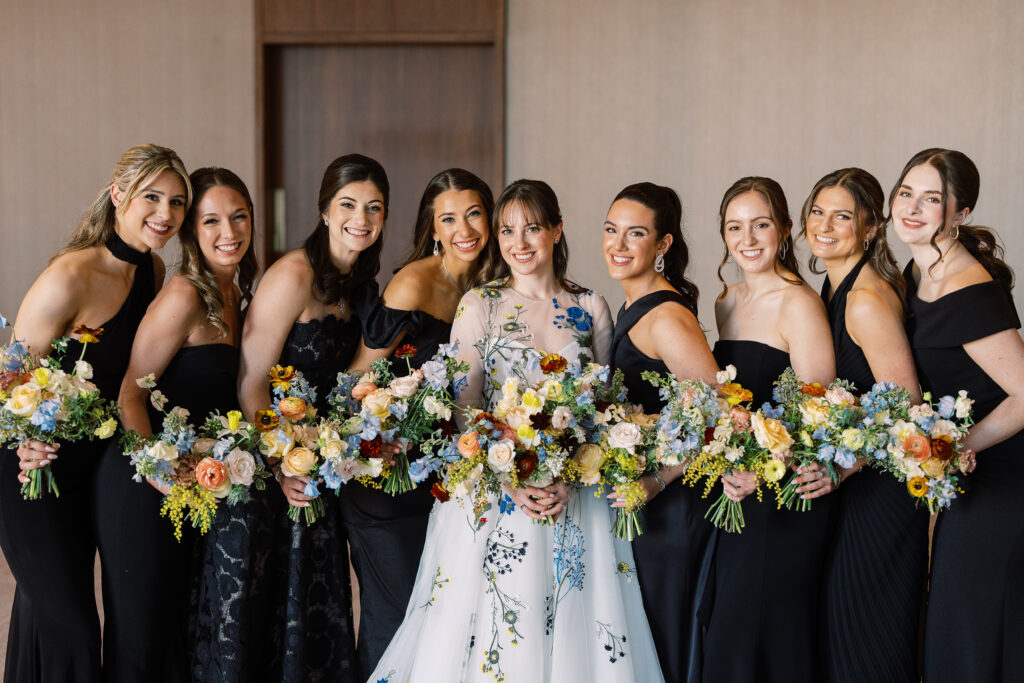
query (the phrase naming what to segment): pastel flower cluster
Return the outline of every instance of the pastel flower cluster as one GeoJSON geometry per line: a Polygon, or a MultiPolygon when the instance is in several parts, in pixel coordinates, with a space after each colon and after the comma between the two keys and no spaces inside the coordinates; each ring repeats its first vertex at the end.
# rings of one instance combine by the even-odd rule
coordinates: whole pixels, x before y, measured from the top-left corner
{"type": "MultiPolygon", "coordinates": [[[[49,357],[35,358],[18,339],[0,348],[0,442],[13,449],[24,441],[57,442],[76,442],[84,439],[109,438],[117,430],[117,404],[100,397],[99,390],[90,380],[94,369],[83,359],[88,343],[97,343],[103,329],[91,329],[80,326],[74,331],[81,336],[82,352],[70,375],[61,369],[61,361],[67,349],[68,338],[54,340],[49,357]]],[[[22,496],[27,499],[38,499],[47,492],[59,496],[59,489],[48,464],[28,472],[29,482],[22,485],[22,496]]],[[[0,315],[0,328],[7,325],[7,320],[0,315]]]]}

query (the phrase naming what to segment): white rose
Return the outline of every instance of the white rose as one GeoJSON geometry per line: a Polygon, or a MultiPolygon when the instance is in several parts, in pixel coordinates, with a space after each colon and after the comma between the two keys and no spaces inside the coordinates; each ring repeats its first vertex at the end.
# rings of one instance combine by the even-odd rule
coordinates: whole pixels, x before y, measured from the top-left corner
{"type": "Polygon", "coordinates": [[[369,458],[364,463],[360,463],[361,467],[359,476],[367,476],[373,478],[379,477],[383,469],[383,460],[380,458],[369,458]]]}
{"type": "Polygon", "coordinates": [[[465,479],[454,486],[453,494],[457,497],[464,497],[470,494],[474,489],[477,483],[483,477],[483,464],[478,464],[467,474],[465,479]]]}
{"type": "Polygon", "coordinates": [[[444,402],[437,400],[437,398],[432,395],[428,395],[424,400],[423,405],[424,409],[430,414],[445,420],[450,420],[452,415],[451,409],[444,402]]]}
{"type": "Polygon", "coordinates": [[[510,472],[514,464],[514,445],[512,441],[508,439],[503,439],[490,445],[488,449],[487,458],[489,465],[495,470],[501,472],[510,472]]]}
{"type": "Polygon", "coordinates": [[[324,445],[321,451],[325,459],[333,462],[338,461],[348,448],[348,444],[340,438],[339,434],[335,430],[330,430],[324,436],[324,445]]]}
{"type": "Polygon", "coordinates": [[[642,436],[642,432],[638,426],[630,422],[620,422],[611,427],[608,433],[608,444],[613,448],[623,448],[633,454],[635,446],[641,442],[642,436]]]}
{"type": "Polygon", "coordinates": [[[387,417],[389,413],[388,408],[391,402],[391,396],[386,389],[378,389],[373,391],[364,398],[362,404],[363,409],[377,416],[378,418],[383,419],[387,417]]]}
{"type": "Polygon", "coordinates": [[[530,424],[530,414],[527,408],[521,405],[519,405],[508,411],[505,416],[506,422],[513,430],[517,430],[521,426],[530,424]]]}
{"type": "Polygon", "coordinates": [[[233,448],[228,454],[224,460],[231,483],[235,485],[250,486],[253,482],[255,471],[255,461],[252,455],[246,451],[238,448],[233,448]]]}
{"type": "Polygon", "coordinates": [[[965,390],[960,390],[954,404],[956,417],[961,419],[965,418],[970,414],[974,401],[968,397],[968,392],[965,390]]]}
{"type": "Polygon", "coordinates": [[[716,383],[720,384],[724,384],[735,380],[737,372],[734,365],[727,365],[725,369],[716,373],[716,383]]]}
{"type": "Polygon", "coordinates": [[[179,454],[177,448],[173,445],[161,440],[152,445],[147,448],[147,454],[153,459],[165,461],[173,463],[177,461],[179,454]]]}
{"type": "Polygon", "coordinates": [[[74,373],[77,377],[88,380],[93,378],[93,369],[90,363],[83,360],[76,361],[74,373]]]}
{"type": "Polygon", "coordinates": [[[551,425],[554,429],[561,430],[566,429],[571,421],[572,415],[571,410],[566,406],[557,406],[553,412],[551,418],[551,425]]]}
{"type": "Polygon", "coordinates": [[[389,384],[388,390],[392,396],[399,398],[410,398],[416,391],[420,384],[420,380],[414,375],[407,376],[396,378],[389,384]]]}

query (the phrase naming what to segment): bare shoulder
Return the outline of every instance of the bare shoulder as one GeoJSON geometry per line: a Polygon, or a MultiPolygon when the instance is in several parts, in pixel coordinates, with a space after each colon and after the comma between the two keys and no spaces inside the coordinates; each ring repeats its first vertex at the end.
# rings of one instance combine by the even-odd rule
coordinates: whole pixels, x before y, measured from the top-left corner
{"type": "Polygon", "coordinates": [[[382,300],[386,306],[401,310],[422,310],[424,305],[434,288],[436,278],[429,258],[424,258],[413,262],[407,265],[394,275],[386,287],[382,295],[382,300]]]}
{"type": "Polygon", "coordinates": [[[313,281],[313,270],[303,250],[299,249],[287,253],[275,262],[268,268],[260,282],[260,289],[267,287],[273,290],[299,289],[304,293],[309,291],[313,281]]]}
{"type": "Polygon", "coordinates": [[[696,316],[687,308],[679,302],[670,301],[661,304],[650,312],[651,319],[650,328],[652,334],[659,339],[670,339],[680,334],[689,334],[695,332],[703,334],[696,316]]]}
{"type": "Polygon", "coordinates": [[[826,313],[824,303],[818,293],[805,283],[797,285],[790,285],[782,290],[780,314],[782,318],[789,318],[802,315],[820,315],[824,317],[826,313]],[[784,311],[785,315],[781,315],[784,311]]]}
{"type": "Polygon", "coordinates": [[[73,302],[79,298],[88,296],[93,278],[103,273],[98,263],[99,253],[98,249],[90,248],[63,254],[46,267],[30,288],[28,296],[42,296],[49,300],[59,300],[73,302]]]}
{"type": "Polygon", "coordinates": [[[728,287],[715,301],[715,312],[717,320],[722,320],[727,317],[735,306],[736,296],[736,289],[740,286],[739,282],[728,287]]]}
{"type": "Polygon", "coordinates": [[[187,278],[180,274],[175,274],[159,292],[151,306],[170,307],[177,309],[194,309],[198,312],[202,305],[201,297],[195,287],[187,278]]]}
{"type": "Polygon", "coordinates": [[[947,292],[951,292],[966,287],[990,281],[993,279],[981,263],[974,261],[971,265],[955,274],[950,277],[947,285],[943,289],[947,292]]]}
{"type": "Polygon", "coordinates": [[[900,317],[902,313],[902,306],[896,293],[884,281],[867,286],[854,288],[847,296],[845,315],[848,326],[853,325],[861,329],[865,329],[875,321],[900,317]]]}

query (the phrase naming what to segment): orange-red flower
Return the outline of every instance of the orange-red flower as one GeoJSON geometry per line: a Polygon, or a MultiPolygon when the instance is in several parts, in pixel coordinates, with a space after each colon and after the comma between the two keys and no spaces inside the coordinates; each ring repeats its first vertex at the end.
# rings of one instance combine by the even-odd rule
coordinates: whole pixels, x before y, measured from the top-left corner
{"type": "Polygon", "coordinates": [[[942,437],[938,437],[931,440],[931,450],[933,457],[944,462],[950,460],[953,456],[954,453],[951,442],[947,439],[942,437]]]}
{"type": "Polygon", "coordinates": [[[925,460],[931,456],[931,447],[928,437],[918,434],[914,434],[906,438],[903,443],[903,448],[906,453],[920,462],[925,460]]]}
{"type": "Polygon", "coordinates": [[[369,458],[377,457],[380,451],[382,444],[382,439],[380,435],[378,435],[370,441],[360,440],[360,452],[361,456],[369,458]]]}
{"type": "Polygon", "coordinates": [[[801,385],[801,392],[807,395],[818,397],[823,397],[826,392],[826,388],[819,383],[815,382],[815,383],[801,385]]]}
{"type": "Polygon", "coordinates": [[[417,349],[414,345],[408,344],[403,344],[396,349],[394,353],[396,358],[403,359],[415,356],[417,349]]]}
{"type": "Polygon", "coordinates": [[[541,359],[540,366],[544,374],[550,374],[563,371],[567,366],[567,360],[562,356],[558,354],[548,354],[541,359]]]}
{"type": "Polygon", "coordinates": [[[197,482],[203,487],[216,493],[221,492],[224,487],[230,485],[227,469],[222,462],[210,457],[206,457],[199,461],[196,467],[195,474],[197,482]]]}
{"type": "Polygon", "coordinates": [[[80,336],[78,337],[78,341],[83,344],[92,343],[98,343],[103,331],[103,327],[95,328],[90,328],[83,324],[79,324],[74,328],[73,333],[80,336]]]}
{"type": "Polygon", "coordinates": [[[450,494],[441,482],[435,482],[431,488],[431,492],[434,497],[442,503],[450,501],[450,494]]]}

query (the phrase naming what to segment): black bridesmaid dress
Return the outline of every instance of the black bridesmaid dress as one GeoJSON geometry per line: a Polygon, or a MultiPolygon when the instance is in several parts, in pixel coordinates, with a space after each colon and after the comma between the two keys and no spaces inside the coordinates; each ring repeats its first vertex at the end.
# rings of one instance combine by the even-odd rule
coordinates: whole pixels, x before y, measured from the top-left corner
{"type": "MultiPolygon", "coordinates": [[[[713,566],[709,582],[701,590],[699,615],[705,627],[702,680],[708,683],[756,681],[760,682],[811,683],[821,680],[817,655],[820,579],[835,506],[827,497],[815,499],[812,510],[805,512],[778,509],[773,494],[763,486],[762,502],[753,493],[742,502],[745,524],[741,534],[716,531],[712,544],[713,566]]],[[[737,381],[753,393],[753,407],[772,400],[773,382],[791,364],[788,353],[762,343],[748,340],[719,340],[712,351],[721,368],[732,363],[737,369],[737,381]]],[[[719,485],[708,497],[722,493],[719,485]]]]}
{"type": "MultiPolygon", "coordinates": [[[[17,582],[8,637],[4,680],[12,683],[82,681],[100,681],[100,627],[95,598],[94,569],[99,524],[104,519],[97,508],[109,508],[110,481],[98,477],[100,462],[109,441],[86,441],[63,445],[51,468],[61,487],[60,498],[49,494],[37,501],[24,501],[20,491],[18,459],[12,452],[0,457],[0,545],[17,582]]],[[[138,325],[155,294],[153,255],[135,251],[114,234],[105,246],[113,256],[136,266],[130,291],[117,313],[104,324],[100,343],[88,345],[85,358],[93,367],[93,380],[104,398],[116,401],[138,325]]],[[[61,367],[70,374],[82,350],[80,342],[70,341],[61,367]]],[[[113,648],[115,638],[104,642],[103,662],[114,664],[121,654],[113,648]]],[[[114,606],[108,600],[106,580],[103,593],[105,611],[109,620],[114,606]]]]}
{"type": "MultiPolygon", "coordinates": [[[[964,490],[946,511],[940,512],[933,539],[931,581],[925,628],[924,679],[928,683],[962,683],[1024,680],[1024,504],[1019,475],[1024,447],[1024,431],[1020,431],[1005,440],[978,453],[976,471],[960,479],[964,490]]],[[[1010,295],[997,280],[967,286],[928,303],[918,298],[910,264],[907,269],[909,319],[908,331],[922,387],[936,399],[965,389],[974,401],[974,420],[979,423],[1008,396],[969,356],[962,345],[1021,326],[1010,295]]]]}
{"type": "MultiPolygon", "coordinates": [[[[644,531],[632,544],[641,594],[666,683],[684,682],[689,666],[689,655],[694,623],[694,597],[700,565],[713,527],[703,518],[709,506],[697,488],[674,482],[640,510],[644,531]]],[[[645,413],[658,414],[664,405],[657,388],[640,375],[646,370],[666,375],[669,371],[663,361],[650,358],[639,351],[628,337],[629,330],[647,313],[667,301],[686,305],[679,292],[664,290],[650,293],[636,300],[627,309],[624,304],[617,314],[612,344],[613,366],[623,372],[629,402],[642,404],[645,413]]]]}
{"type": "MultiPolygon", "coordinates": [[[[356,484],[345,487],[340,497],[343,518],[348,535],[352,561],[360,589],[360,620],[358,636],[358,672],[361,680],[368,679],[404,618],[415,580],[434,498],[430,492],[430,483],[418,484],[413,491],[394,497],[382,491],[356,484]]],[[[406,311],[385,307],[378,299],[365,306],[364,341],[369,348],[383,348],[389,346],[400,332],[406,332],[401,343],[416,346],[416,353],[408,360],[391,357],[393,370],[398,377],[408,374],[408,367],[418,368],[435,354],[440,344],[448,343],[452,324],[420,311],[406,311]]],[[[410,461],[419,455],[413,450],[409,455],[410,461]]]]}
{"type": "MultiPolygon", "coordinates": [[[[929,515],[925,507],[917,508],[904,485],[891,475],[866,466],[847,479],[839,490],[827,496],[838,500],[837,519],[826,562],[823,587],[821,643],[824,674],[826,681],[856,683],[863,681],[901,683],[920,681],[918,649],[923,602],[927,575],[929,515]]],[[[866,255],[839,285],[830,300],[830,283],[826,277],[822,291],[832,328],[838,377],[853,382],[859,394],[869,391],[875,381],[862,350],[849,335],[845,321],[847,295],[867,260],[866,255]]]]}

